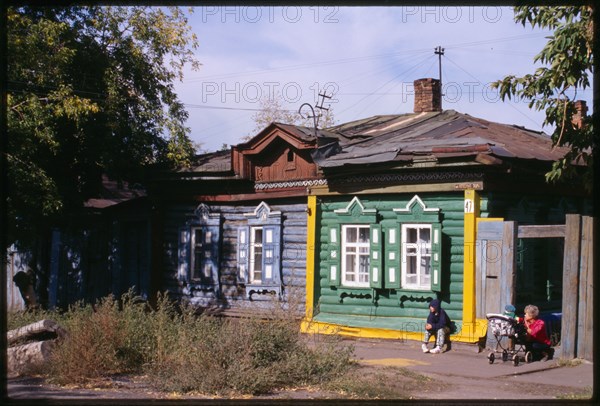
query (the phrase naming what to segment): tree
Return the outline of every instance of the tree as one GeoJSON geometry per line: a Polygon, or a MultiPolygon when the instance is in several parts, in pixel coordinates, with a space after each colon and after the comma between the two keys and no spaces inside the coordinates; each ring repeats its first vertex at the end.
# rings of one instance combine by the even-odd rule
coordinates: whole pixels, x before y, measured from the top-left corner
{"type": "MultiPolygon", "coordinates": [[[[264,97],[260,100],[260,110],[252,116],[255,126],[252,133],[243,139],[247,140],[251,138],[273,122],[277,122],[285,124],[290,124],[314,128],[314,122],[312,118],[302,117],[297,110],[289,110],[283,108],[283,98],[279,93],[273,97],[268,96],[264,97]]],[[[334,125],[335,121],[334,116],[333,109],[329,106],[327,110],[314,109],[316,114],[321,114],[317,123],[318,128],[326,128],[334,125]]]]}
{"type": "Polygon", "coordinates": [[[174,81],[182,78],[184,65],[189,64],[195,69],[200,65],[192,53],[198,42],[187,23],[186,15],[178,8],[120,7],[31,7],[7,8],[7,138],[6,155],[8,196],[7,200],[8,242],[22,242],[61,215],[81,208],[84,201],[98,193],[103,175],[126,181],[140,181],[148,165],[167,164],[185,164],[194,151],[185,122],[188,115],[173,88],[174,81]]]}
{"type": "Polygon", "coordinates": [[[555,30],[540,53],[535,56],[534,61],[547,65],[537,69],[534,73],[519,77],[510,75],[494,83],[502,99],[519,97],[529,101],[529,107],[540,111],[544,110],[546,115],[544,125],[554,125],[556,130],[551,134],[553,146],[567,146],[571,149],[563,158],[553,163],[552,169],[545,175],[548,182],[565,181],[574,178],[580,172],[576,169],[579,164],[587,164],[584,174],[584,185],[590,190],[593,183],[593,157],[592,153],[593,133],[593,126],[591,118],[586,118],[581,128],[573,124],[572,119],[576,112],[575,103],[577,92],[590,86],[589,78],[593,65],[593,11],[591,6],[567,6],[545,7],[521,6],[514,8],[516,22],[526,25],[555,30]]]}

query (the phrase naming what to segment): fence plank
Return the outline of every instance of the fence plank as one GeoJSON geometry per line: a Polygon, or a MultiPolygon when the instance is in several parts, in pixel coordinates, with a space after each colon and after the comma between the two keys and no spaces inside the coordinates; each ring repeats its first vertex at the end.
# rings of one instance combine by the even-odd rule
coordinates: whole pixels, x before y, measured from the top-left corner
{"type": "Polygon", "coordinates": [[[594,218],[586,216],[582,218],[581,243],[581,253],[579,295],[579,312],[577,334],[577,356],[593,362],[593,313],[594,309],[593,302],[593,252],[594,230],[594,218]]]}
{"type": "Polygon", "coordinates": [[[500,278],[501,276],[501,292],[500,305],[499,309],[503,310],[506,305],[515,303],[516,270],[517,268],[515,252],[517,241],[516,231],[517,226],[516,222],[504,222],[503,229],[502,261],[500,278]]]}
{"type": "Polygon", "coordinates": [[[576,214],[566,214],[566,220],[565,239],[563,273],[563,296],[562,313],[565,317],[562,318],[561,338],[561,345],[562,357],[567,358],[575,358],[576,354],[576,342],[578,311],[578,294],[579,270],[581,217],[576,214]]]}
{"type": "Polygon", "coordinates": [[[565,225],[532,225],[528,226],[518,226],[518,238],[561,238],[565,236],[565,225]]]}

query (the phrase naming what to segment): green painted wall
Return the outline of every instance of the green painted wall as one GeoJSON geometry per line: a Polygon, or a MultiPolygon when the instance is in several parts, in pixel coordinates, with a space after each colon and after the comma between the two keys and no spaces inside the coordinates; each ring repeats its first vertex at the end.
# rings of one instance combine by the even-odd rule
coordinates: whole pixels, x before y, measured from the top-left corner
{"type": "MultiPolygon", "coordinates": [[[[384,328],[395,326],[399,329],[407,325],[421,324],[427,316],[429,300],[437,297],[436,292],[399,289],[348,288],[342,286],[332,287],[329,281],[329,231],[332,226],[339,223],[339,215],[333,211],[346,208],[354,196],[341,197],[321,197],[317,200],[320,217],[320,227],[316,227],[320,258],[317,275],[319,275],[318,304],[316,320],[348,324],[348,316],[356,316],[354,325],[363,325],[366,317],[369,326],[384,328]]],[[[427,208],[439,208],[442,227],[442,290],[439,297],[443,302],[443,306],[453,320],[459,322],[462,316],[463,268],[463,209],[463,191],[455,193],[434,194],[426,193],[418,195],[427,208]]],[[[382,226],[383,238],[387,239],[387,229],[398,224],[397,215],[392,209],[404,208],[415,195],[407,195],[379,196],[360,195],[359,199],[366,210],[376,209],[378,222],[382,226]]]]}

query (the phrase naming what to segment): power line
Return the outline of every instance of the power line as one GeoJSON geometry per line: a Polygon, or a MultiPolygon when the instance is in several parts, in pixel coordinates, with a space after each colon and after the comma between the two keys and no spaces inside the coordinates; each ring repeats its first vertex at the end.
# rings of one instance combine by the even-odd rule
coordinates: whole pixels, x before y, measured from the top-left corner
{"type": "MultiPolygon", "coordinates": [[[[510,103],[508,103],[509,106],[523,116],[533,123],[539,128],[541,129],[539,122],[536,121],[529,116],[527,115],[519,109],[518,109],[510,103]]],[[[446,56],[446,59],[453,64],[472,78],[481,83],[484,83],[478,78],[477,78],[469,72],[463,68],[451,59],[446,56]]]]}
{"type": "MultiPolygon", "coordinates": [[[[246,111],[263,111],[264,109],[249,108],[218,106],[201,105],[193,104],[189,104],[183,103],[183,105],[190,108],[199,109],[216,109],[223,110],[246,111]]],[[[284,112],[296,112],[296,110],[278,109],[277,109],[273,111],[284,112]]]]}
{"type": "MultiPolygon", "coordinates": [[[[359,62],[390,57],[394,56],[416,54],[426,52],[430,52],[430,48],[419,48],[421,49],[406,50],[380,54],[358,57],[329,60],[293,65],[289,65],[280,67],[243,72],[234,72],[223,74],[212,75],[199,78],[184,79],[184,82],[191,83],[214,79],[224,79],[241,76],[264,74],[276,72],[300,69],[313,69],[317,66],[323,66],[359,62]]],[[[501,42],[513,41],[531,38],[542,37],[547,36],[547,33],[536,33],[485,40],[460,43],[446,46],[446,49],[457,49],[474,46],[491,44],[501,42]]]]}
{"type": "MultiPolygon", "coordinates": [[[[400,77],[414,70],[418,67],[422,65],[428,59],[432,57],[429,55],[424,58],[408,69],[400,73],[384,83],[372,92],[344,110],[340,112],[340,114],[347,111],[360,103],[368,97],[372,95],[377,92],[390,83],[394,81],[400,77]]],[[[397,83],[391,87],[393,88],[399,84],[397,83]]],[[[363,110],[364,111],[366,107],[357,114],[361,114],[363,110]]],[[[381,96],[376,99],[378,100],[383,96],[381,96]]]]}

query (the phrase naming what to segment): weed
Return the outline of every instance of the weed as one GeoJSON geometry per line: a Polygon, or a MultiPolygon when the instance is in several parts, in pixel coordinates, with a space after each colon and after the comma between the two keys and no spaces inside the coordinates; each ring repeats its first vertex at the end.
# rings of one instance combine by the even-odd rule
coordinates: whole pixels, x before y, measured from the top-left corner
{"type": "Polygon", "coordinates": [[[336,391],[347,397],[365,399],[407,399],[411,398],[411,393],[417,392],[430,378],[408,370],[404,368],[398,368],[392,367],[368,373],[365,370],[366,367],[356,365],[355,367],[349,370],[344,374],[323,385],[325,389],[336,391]]]}
{"type": "Polygon", "coordinates": [[[51,319],[56,320],[56,313],[40,309],[31,309],[27,310],[7,312],[7,332],[14,329],[45,319],[51,319]]]}
{"type": "MultiPolygon", "coordinates": [[[[115,374],[132,373],[143,373],[157,390],[179,393],[194,392],[223,396],[267,393],[277,388],[304,385],[320,385],[343,376],[352,364],[353,347],[344,347],[334,338],[315,340],[301,334],[297,307],[292,303],[268,302],[260,315],[237,319],[198,315],[196,309],[189,306],[178,306],[164,294],[158,294],[156,309],[150,309],[146,303],[139,301],[131,291],[118,300],[110,296],[97,301],[94,305],[78,303],[62,314],[49,312],[43,316],[57,320],[68,333],[57,345],[44,371],[49,381],[60,384],[82,384],[115,374]]],[[[37,318],[32,315],[20,314],[12,317],[11,326],[25,325],[37,318]]]]}
{"type": "Polygon", "coordinates": [[[556,361],[556,365],[560,367],[574,367],[579,365],[583,362],[582,359],[577,358],[573,359],[564,358],[560,358],[556,361]]]}
{"type": "Polygon", "coordinates": [[[593,393],[593,389],[590,387],[586,387],[584,390],[583,388],[581,392],[574,393],[570,393],[557,396],[557,399],[566,400],[587,400],[592,399],[593,393]]]}

